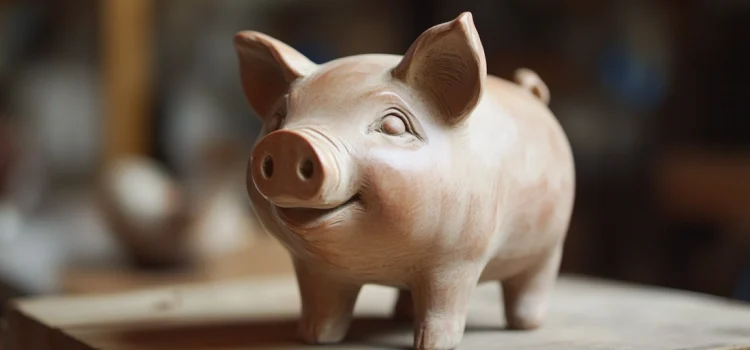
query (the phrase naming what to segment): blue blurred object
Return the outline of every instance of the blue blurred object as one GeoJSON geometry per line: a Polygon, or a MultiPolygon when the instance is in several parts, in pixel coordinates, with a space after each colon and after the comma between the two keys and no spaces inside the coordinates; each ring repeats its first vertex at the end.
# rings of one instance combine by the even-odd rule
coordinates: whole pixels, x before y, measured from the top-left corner
{"type": "Polygon", "coordinates": [[[734,293],[734,297],[737,299],[750,302],[750,265],[748,265],[740,276],[737,287],[734,293]]]}
{"type": "Polygon", "coordinates": [[[663,98],[666,84],[664,74],[653,64],[642,58],[623,44],[615,44],[605,49],[598,61],[598,70],[599,76],[606,88],[610,90],[623,102],[638,108],[652,108],[661,102],[663,98]]]}

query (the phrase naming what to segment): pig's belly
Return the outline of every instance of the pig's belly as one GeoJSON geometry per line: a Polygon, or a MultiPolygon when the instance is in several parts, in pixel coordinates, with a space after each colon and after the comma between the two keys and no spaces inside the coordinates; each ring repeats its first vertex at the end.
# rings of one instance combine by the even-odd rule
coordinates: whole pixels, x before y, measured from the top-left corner
{"type": "Polygon", "coordinates": [[[523,257],[509,258],[501,256],[497,256],[488,262],[483,271],[478,282],[499,281],[515,276],[539,260],[539,255],[532,255],[523,257]]]}
{"type": "MultiPolygon", "coordinates": [[[[488,262],[484,268],[478,282],[480,283],[495,282],[501,282],[506,279],[513,277],[530,267],[540,259],[539,255],[528,256],[512,258],[497,256],[488,262]]],[[[372,284],[402,289],[408,289],[408,285],[407,280],[394,279],[390,278],[383,278],[381,279],[374,279],[363,281],[363,284],[372,284]]]]}

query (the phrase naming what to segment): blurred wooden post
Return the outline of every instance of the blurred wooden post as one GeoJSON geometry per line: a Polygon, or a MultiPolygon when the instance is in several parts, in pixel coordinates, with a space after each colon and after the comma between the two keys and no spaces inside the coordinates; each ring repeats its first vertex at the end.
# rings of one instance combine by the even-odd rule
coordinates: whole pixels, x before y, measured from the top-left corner
{"type": "Polygon", "coordinates": [[[107,0],[102,2],[102,32],[101,43],[103,51],[103,72],[105,91],[105,100],[106,134],[105,164],[121,156],[128,154],[143,154],[149,151],[149,107],[151,95],[151,78],[152,12],[155,1],[149,0],[107,0]]]}

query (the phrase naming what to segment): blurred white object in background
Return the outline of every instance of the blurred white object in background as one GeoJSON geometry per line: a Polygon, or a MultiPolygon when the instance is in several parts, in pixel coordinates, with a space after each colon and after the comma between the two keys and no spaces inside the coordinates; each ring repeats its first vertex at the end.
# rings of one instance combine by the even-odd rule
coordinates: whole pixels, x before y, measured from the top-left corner
{"type": "Polygon", "coordinates": [[[158,228],[161,220],[179,210],[179,204],[178,190],[165,171],[156,163],[145,158],[133,157],[120,160],[106,173],[105,181],[110,185],[111,194],[123,217],[134,224],[147,230],[158,228]]]}
{"type": "Polygon", "coordinates": [[[66,255],[65,250],[65,237],[59,234],[60,227],[50,220],[36,220],[32,221],[18,221],[24,234],[15,236],[8,239],[0,239],[0,275],[4,282],[25,293],[54,293],[60,291],[59,272],[64,263],[66,255]]]}
{"type": "Polygon", "coordinates": [[[33,65],[20,74],[19,80],[14,89],[14,103],[17,115],[24,124],[25,139],[40,151],[41,161],[47,171],[51,172],[50,176],[83,176],[91,174],[95,169],[101,149],[102,122],[98,73],[95,68],[82,62],[70,63],[63,61],[52,60],[33,65]]]}
{"type": "Polygon", "coordinates": [[[209,260],[245,249],[252,243],[255,234],[254,217],[248,206],[243,206],[234,181],[222,181],[206,182],[192,198],[185,194],[184,187],[165,171],[160,164],[147,158],[134,156],[121,159],[106,169],[102,181],[102,210],[112,233],[135,262],[148,265],[179,265],[209,260]]]}
{"type": "Polygon", "coordinates": [[[116,239],[136,262],[148,265],[167,265],[178,264],[186,260],[185,241],[185,228],[189,220],[185,201],[178,186],[160,165],[146,158],[133,156],[120,159],[106,168],[102,177],[101,208],[108,226],[116,239]]]}
{"type": "Polygon", "coordinates": [[[92,214],[92,202],[86,194],[70,192],[45,199],[49,202],[44,210],[31,214],[22,213],[12,201],[6,201],[0,208],[0,224],[2,230],[11,229],[12,233],[0,238],[0,277],[4,282],[25,293],[37,294],[56,293],[61,291],[61,272],[73,261],[79,261],[96,256],[99,261],[111,262],[116,261],[121,254],[108,236],[91,229],[102,226],[97,224],[98,216],[92,214]]]}

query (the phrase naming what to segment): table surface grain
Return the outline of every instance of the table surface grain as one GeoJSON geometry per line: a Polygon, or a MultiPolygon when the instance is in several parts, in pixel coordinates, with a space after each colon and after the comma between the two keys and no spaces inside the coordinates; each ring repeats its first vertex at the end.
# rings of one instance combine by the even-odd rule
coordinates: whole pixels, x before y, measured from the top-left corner
{"type": "MultiPolygon", "coordinates": [[[[294,276],[280,276],[167,287],[113,294],[66,296],[15,300],[8,324],[6,338],[11,350],[46,349],[66,350],[73,349],[179,349],[186,350],[209,349],[321,349],[314,346],[303,346],[296,341],[294,331],[300,304],[294,276]]],[[[733,349],[750,348],[750,306],[743,303],[693,293],[604,281],[576,276],[562,276],[556,288],[548,320],[541,329],[533,331],[510,331],[504,329],[500,288],[497,283],[481,284],[474,294],[465,336],[458,349],[733,349]]],[[[394,289],[377,286],[366,286],[357,302],[356,317],[348,336],[339,349],[403,349],[411,347],[413,334],[410,325],[390,320],[390,311],[397,295],[394,289]]]]}

